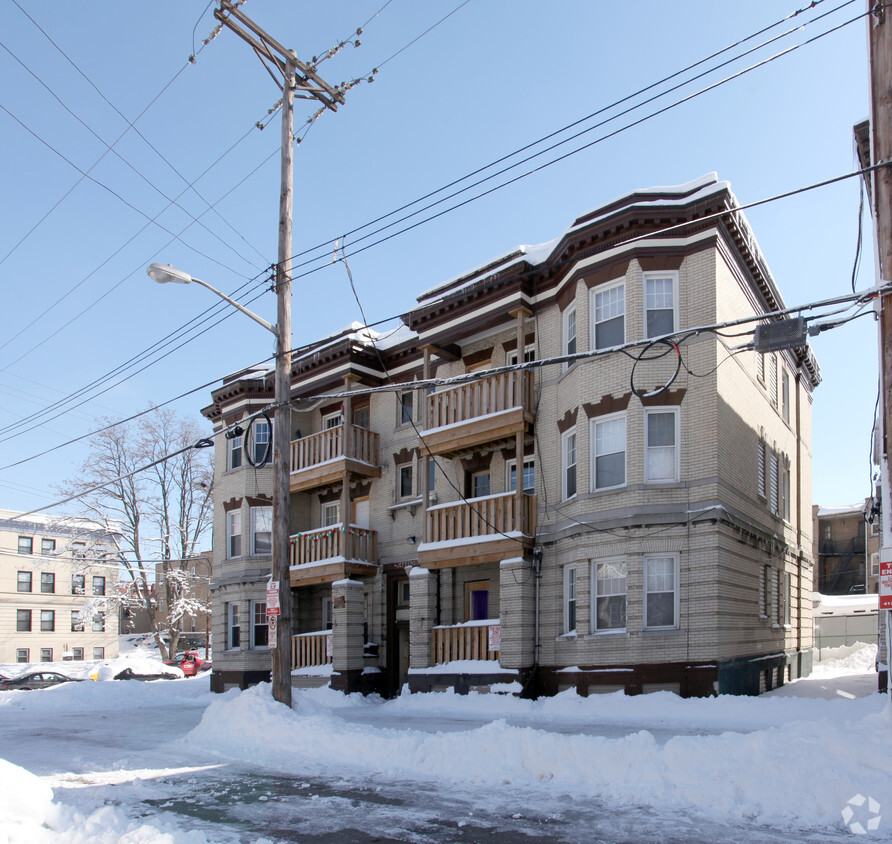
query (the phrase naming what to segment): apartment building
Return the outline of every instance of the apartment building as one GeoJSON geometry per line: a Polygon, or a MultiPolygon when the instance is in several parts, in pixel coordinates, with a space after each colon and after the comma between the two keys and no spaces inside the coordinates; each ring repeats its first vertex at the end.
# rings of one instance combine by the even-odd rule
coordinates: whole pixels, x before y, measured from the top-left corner
{"type": "MultiPolygon", "coordinates": [[[[728,183],[711,174],[690,184],[637,191],[582,215],[551,243],[516,249],[420,295],[397,330],[382,335],[355,325],[292,361],[291,513],[292,659],[294,685],[327,684],[349,691],[504,689],[542,695],[574,687],[581,695],[620,690],[633,694],[666,689],[685,695],[759,692],[811,671],[811,395],[821,377],[808,347],[758,354],[752,348],[752,325],[721,330],[721,325],[784,308],[782,297],[728,183]]],[[[271,510],[270,419],[258,413],[273,400],[273,373],[253,369],[227,378],[203,413],[226,436],[217,438],[213,600],[214,690],[250,684],[270,676],[264,593],[270,574],[271,510]]]]}
{"type": "Polygon", "coordinates": [[[874,514],[871,521],[873,499],[868,498],[854,505],[839,507],[823,507],[813,506],[813,558],[815,562],[814,590],[825,595],[873,594],[878,591],[880,538],[880,522],[878,514],[874,514]]]}
{"type": "Polygon", "coordinates": [[[119,551],[114,537],[96,523],[85,519],[34,514],[18,520],[16,511],[0,510],[0,663],[29,663],[112,658],[118,656],[118,625],[117,592],[119,551]]]}

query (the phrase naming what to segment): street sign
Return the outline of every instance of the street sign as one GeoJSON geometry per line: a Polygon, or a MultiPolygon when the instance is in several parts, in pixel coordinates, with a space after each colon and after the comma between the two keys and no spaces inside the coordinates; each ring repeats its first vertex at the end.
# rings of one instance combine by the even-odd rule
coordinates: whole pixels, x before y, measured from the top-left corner
{"type": "Polygon", "coordinates": [[[879,609],[892,609],[892,548],[881,549],[880,556],[879,583],[879,609]]]}
{"type": "Polygon", "coordinates": [[[267,583],[266,602],[266,611],[267,617],[276,616],[280,614],[279,587],[277,581],[271,581],[267,583]]]}
{"type": "Polygon", "coordinates": [[[277,646],[277,615],[267,615],[268,629],[268,645],[271,649],[277,646]]]}

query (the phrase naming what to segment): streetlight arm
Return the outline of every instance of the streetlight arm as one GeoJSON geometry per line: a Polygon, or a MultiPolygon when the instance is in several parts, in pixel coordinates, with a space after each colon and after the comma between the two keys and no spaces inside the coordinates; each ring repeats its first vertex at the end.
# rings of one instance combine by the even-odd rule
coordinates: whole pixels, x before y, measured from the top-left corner
{"type": "Polygon", "coordinates": [[[243,306],[238,302],[206,282],[190,275],[169,265],[165,265],[158,263],[153,263],[147,269],[147,274],[158,283],[171,283],[188,284],[193,282],[207,289],[265,328],[278,338],[279,334],[277,326],[270,323],[243,306]]]}

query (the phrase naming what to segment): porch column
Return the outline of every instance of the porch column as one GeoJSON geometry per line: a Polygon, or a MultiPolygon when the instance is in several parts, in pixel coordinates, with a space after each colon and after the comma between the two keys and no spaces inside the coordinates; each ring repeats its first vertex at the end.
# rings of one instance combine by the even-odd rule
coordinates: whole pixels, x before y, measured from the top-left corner
{"type": "Polygon", "coordinates": [[[532,565],[530,561],[518,557],[500,561],[500,624],[501,628],[500,663],[503,668],[526,669],[533,667],[535,656],[535,578],[531,570],[532,565]]]}
{"type": "MultiPolygon", "coordinates": [[[[350,509],[350,471],[344,471],[340,501],[340,518],[343,530],[341,537],[342,541],[342,552],[345,558],[349,560],[354,558],[353,538],[350,533],[349,528],[351,514],[350,509]]],[[[342,405],[343,411],[343,453],[347,464],[353,456],[352,400],[349,394],[344,397],[342,405]]],[[[354,389],[354,384],[359,380],[357,376],[349,374],[344,376],[344,391],[348,393],[354,389]]]]}
{"type": "MultiPolygon", "coordinates": [[[[421,542],[425,543],[428,539],[428,510],[430,506],[430,453],[422,440],[421,445],[422,462],[421,467],[421,490],[423,501],[423,517],[421,533],[421,542]]],[[[421,430],[426,430],[429,423],[429,409],[428,394],[426,390],[420,393],[420,398],[422,413],[421,430]]],[[[425,346],[423,350],[423,380],[430,380],[430,346],[425,346]]]]}
{"type": "Polygon", "coordinates": [[[359,691],[363,667],[363,634],[364,598],[362,582],[346,579],[332,583],[332,636],[333,670],[331,681],[331,688],[347,692],[359,691]]]}
{"type": "MultiPolygon", "coordinates": [[[[525,524],[524,517],[523,465],[524,461],[524,434],[522,430],[515,433],[515,454],[516,458],[515,469],[515,528],[526,534],[531,530],[531,526],[525,524]]],[[[531,315],[531,311],[525,307],[520,307],[510,313],[516,318],[516,327],[518,363],[522,363],[524,359],[525,340],[524,327],[525,318],[531,315]]],[[[526,398],[523,386],[525,377],[523,369],[514,373],[515,382],[515,401],[522,406],[526,398]]]]}
{"type": "Polygon", "coordinates": [[[435,572],[416,566],[409,571],[410,587],[410,668],[421,669],[431,667],[431,644],[432,630],[436,623],[436,594],[437,580],[435,572]]]}

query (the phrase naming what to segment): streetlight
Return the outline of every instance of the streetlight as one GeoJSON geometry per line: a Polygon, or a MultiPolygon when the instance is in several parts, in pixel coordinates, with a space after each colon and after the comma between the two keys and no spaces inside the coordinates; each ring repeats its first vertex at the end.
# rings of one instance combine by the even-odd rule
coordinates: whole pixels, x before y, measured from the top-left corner
{"type": "Polygon", "coordinates": [[[169,265],[154,263],[147,268],[148,276],[158,283],[197,284],[206,288],[271,332],[276,338],[275,399],[273,438],[273,507],[272,578],[278,589],[279,609],[275,638],[272,642],[272,689],[275,700],[291,707],[291,664],[290,660],[291,608],[289,535],[290,421],[289,415],[291,355],[290,350],[290,277],[286,283],[278,284],[278,323],[274,325],[263,319],[211,285],[169,265]]]}

